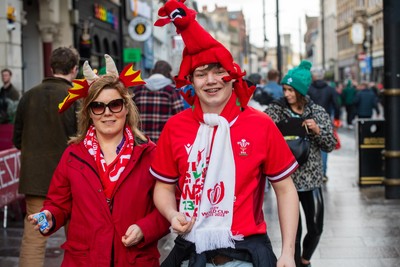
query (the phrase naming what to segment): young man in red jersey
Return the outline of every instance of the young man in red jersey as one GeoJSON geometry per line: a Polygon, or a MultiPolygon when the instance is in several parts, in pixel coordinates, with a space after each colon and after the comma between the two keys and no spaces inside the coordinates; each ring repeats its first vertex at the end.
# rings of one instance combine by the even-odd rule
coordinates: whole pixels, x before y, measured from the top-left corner
{"type": "MultiPolygon", "coordinates": [[[[245,74],[233,60],[232,56],[206,32],[197,26],[189,25],[183,29],[197,29],[194,33],[181,32],[186,48],[179,73],[176,79],[177,85],[186,84],[194,90],[184,93],[185,100],[193,106],[170,118],[161,133],[155,157],[150,170],[157,180],[153,196],[156,206],[169,221],[174,232],[178,234],[173,250],[162,264],[163,267],[196,266],[295,267],[294,250],[299,208],[297,193],[290,176],[296,169],[298,165],[281,134],[271,119],[264,113],[247,106],[253,91],[242,78],[245,74]],[[267,234],[267,226],[263,214],[264,188],[267,181],[272,183],[277,199],[282,238],[282,253],[277,261],[267,234]],[[222,59],[220,50],[225,51],[222,59]]],[[[180,2],[169,0],[158,13],[171,17],[168,12],[181,14],[172,20],[177,28],[186,23],[198,23],[189,17],[193,12],[180,2]]]]}

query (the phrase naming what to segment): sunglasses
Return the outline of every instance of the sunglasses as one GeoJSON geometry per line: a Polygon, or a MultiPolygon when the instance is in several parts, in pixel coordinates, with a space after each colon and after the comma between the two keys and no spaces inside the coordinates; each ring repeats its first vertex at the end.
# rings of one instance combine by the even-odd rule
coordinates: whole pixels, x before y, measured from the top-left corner
{"type": "Polygon", "coordinates": [[[90,110],[91,108],[92,113],[96,115],[100,115],[104,114],[107,107],[108,107],[111,112],[114,113],[118,113],[122,111],[124,104],[124,100],[122,99],[115,99],[106,104],[102,102],[91,102],[89,105],[90,110]]]}

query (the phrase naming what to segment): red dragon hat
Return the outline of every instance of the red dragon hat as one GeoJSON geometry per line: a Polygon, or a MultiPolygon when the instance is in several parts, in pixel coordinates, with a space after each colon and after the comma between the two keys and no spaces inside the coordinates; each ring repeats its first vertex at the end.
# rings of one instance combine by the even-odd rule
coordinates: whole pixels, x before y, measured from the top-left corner
{"type": "MultiPolygon", "coordinates": [[[[246,73],[241,71],[239,66],[235,63],[231,54],[223,45],[212,37],[196,20],[196,11],[189,8],[184,4],[185,0],[169,0],[158,10],[159,19],[153,24],[156,26],[163,26],[169,23],[173,23],[176,28],[176,32],[181,35],[185,45],[182,56],[182,60],[179,72],[175,79],[177,87],[181,88],[191,83],[188,77],[197,67],[213,63],[220,63],[222,67],[228,71],[229,75],[223,78],[225,82],[235,79],[234,87],[235,91],[239,98],[242,106],[246,106],[251,96],[254,91],[255,87],[248,88],[246,83],[241,79],[246,73]]],[[[182,94],[186,101],[191,105],[194,100],[194,96],[187,92],[182,94]]]]}

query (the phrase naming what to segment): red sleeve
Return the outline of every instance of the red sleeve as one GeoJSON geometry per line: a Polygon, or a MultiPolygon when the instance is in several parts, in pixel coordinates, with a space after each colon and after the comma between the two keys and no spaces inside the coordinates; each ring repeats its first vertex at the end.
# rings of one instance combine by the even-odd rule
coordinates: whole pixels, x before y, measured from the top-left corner
{"type": "Polygon", "coordinates": [[[167,122],[163,130],[157,143],[157,147],[155,156],[150,168],[151,174],[158,180],[162,182],[173,184],[177,182],[179,177],[179,172],[177,164],[172,151],[172,144],[171,146],[173,135],[169,134],[170,130],[170,123],[167,122]]]}

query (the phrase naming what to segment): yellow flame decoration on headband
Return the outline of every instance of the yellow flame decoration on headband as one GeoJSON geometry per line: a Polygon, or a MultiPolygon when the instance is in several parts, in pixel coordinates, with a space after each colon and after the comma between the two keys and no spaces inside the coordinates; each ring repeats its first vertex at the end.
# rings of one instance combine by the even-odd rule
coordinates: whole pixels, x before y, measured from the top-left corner
{"type": "MultiPolygon", "coordinates": [[[[61,113],[68,109],[76,100],[86,97],[91,84],[95,81],[100,78],[92,69],[86,60],[83,66],[83,74],[86,79],[77,79],[73,80],[73,87],[68,89],[68,94],[66,98],[59,105],[59,113],[61,113]]],[[[126,88],[133,86],[145,84],[140,75],[140,70],[136,71],[133,69],[133,65],[132,63],[126,66],[123,70],[119,76],[118,71],[113,60],[109,55],[105,54],[106,70],[106,74],[110,74],[119,77],[120,81],[124,84],[126,88]]]]}

